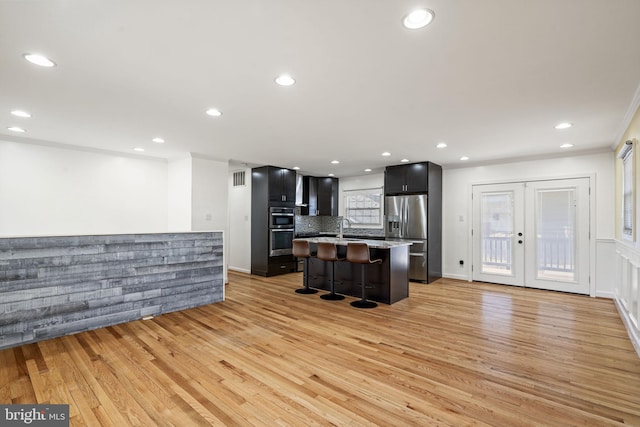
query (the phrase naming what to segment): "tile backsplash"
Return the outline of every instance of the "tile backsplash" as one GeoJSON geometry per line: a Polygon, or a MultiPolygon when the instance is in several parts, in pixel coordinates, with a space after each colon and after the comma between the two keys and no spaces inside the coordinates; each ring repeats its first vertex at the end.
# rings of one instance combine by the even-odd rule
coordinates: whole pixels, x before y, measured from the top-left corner
{"type": "Polygon", "coordinates": [[[296,233],[304,234],[311,233],[337,233],[339,221],[342,217],[326,216],[311,216],[295,215],[295,227],[296,233]]]}
{"type": "MultiPolygon", "coordinates": [[[[297,234],[324,233],[338,233],[339,227],[339,223],[343,218],[339,216],[317,216],[295,215],[295,229],[297,234]]],[[[369,236],[376,237],[384,237],[384,229],[378,229],[362,228],[350,227],[345,223],[344,234],[347,235],[369,236]]]]}

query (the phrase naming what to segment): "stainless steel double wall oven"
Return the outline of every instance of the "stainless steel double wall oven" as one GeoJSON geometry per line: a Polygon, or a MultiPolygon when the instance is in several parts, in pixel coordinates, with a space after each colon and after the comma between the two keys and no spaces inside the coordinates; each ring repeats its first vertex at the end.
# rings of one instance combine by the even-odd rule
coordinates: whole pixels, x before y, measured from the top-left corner
{"type": "Polygon", "coordinates": [[[288,255],[292,254],[292,244],[295,234],[295,209],[292,207],[269,207],[269,256],[274,257],[272,256],[288,255]]]}

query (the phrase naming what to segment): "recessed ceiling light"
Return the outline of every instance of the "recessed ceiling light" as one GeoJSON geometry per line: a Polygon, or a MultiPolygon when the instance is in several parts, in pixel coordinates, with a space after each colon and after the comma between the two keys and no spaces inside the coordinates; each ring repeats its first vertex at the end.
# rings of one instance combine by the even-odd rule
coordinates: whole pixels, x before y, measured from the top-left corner
{"type": "Polygon", "coordinates": [[[7,129],[14,132],[22,133],[26,132],[26,130],[22,128],[15,126],[10,126],[12,127],[8,127],[7,129]]]}
{"type": "Polygon", "coordinates": [[[435,147],[440,149],[442,148],[446,148],[447,146],[447,144],[443,142],[438,143],[435,147]]]}
{"type": "Polygon", "coordinates": [[[206,113],[207,115],[215,117],[218,117],[222,115],[222,112],[217,109],[213,108],[211,108],[206,111],[206,113]]]}
{"type": "Polygon", "coordinates": [[[152,139],[153,142],[156,143],[160,144],[165,143],[165,140],[163,138],[157,137],[152,139]]]}
{"type": "Polygon", "coordinates": [[[392,154],[389,152],[385,152],[381,153],[381,155],[387,157],[385,156],[389,156],[392,154]]]}
{"type": "Polygon", "coordinates": [[[574,144],[569,143],[565,143],[561,145],[560,144],[560,148],[569,148],[574,147],[574,144]]]}
{"type": "Polygon", "coordinates": [[[333,173],[329,173],[328,176],[332,177],[335,176],[333,173]]]}
{"type": "Polygon", "coordinates": [[[461,156],[459,160],[464,161],[469,160],[469,157],[465,156],[461,156]]]}
{"type": "Polygon", "coordinates": [[[572,124],[567,122],[563,122],[558,124],[555,126],[555,129],[561,130],[563,129],[567,129],[573,126],[572,125],[572,124]]]}
{"type": "Polygon", "coordinates": [[[30,118],[31,116],[31,114],[25,111],[19,110],[15,110],[11,111],[11,114],[18,117],[26,118],[30,118]]]}
{"type": "Polygon", "coordinates": [[[364,172],[370,172],[373,170],[369,168],[366,169],[364,169],[364,172]]]}
{"type": "Polygon", "coordinates": [[[275,81],[278,85],[285,86],[289,86],[294,85],[296,81],[290,75],[284,74],[279,76],[275,79],[275,81]]]}
{"type": "Polygon", "coordinates": [[[38,65],[44,67],[53,67],[56,65],[53,61],[46,57],[42,55],[38,54],[24,54],[23,56],[25,59],[33,64],[38,65]]]}
{"type": "Polygon", "coordinates": [[[410,160],[405,158],[400,161],[403,163],[405,163],[410,162],[408,161],[410,160]]]}
{"type": "Polygon", "coordinates": [[[331,163],[334,164],[338,164],[341,163],[337,160],[332,160],[331,163]]]}
{"type": "Polygon", "coordinates": [[[293,169],[296,170],[300,170],[300,167],[296,166],[294,166],[293,169]]]}
{"type": "Polygon", "coordinates": [[[434,11],[427,9],[418,9],[409,13],[403,20],[403,25],[408,29],[417,29],[422,28],[429,24],[433,20],[434,16],[434,11]]]}
{"type": "Polygon", "coordinates": [[[132,150],[139,152],[144,152],[145,150],[146,149],[139,147],[137,147],[132,150]]]}

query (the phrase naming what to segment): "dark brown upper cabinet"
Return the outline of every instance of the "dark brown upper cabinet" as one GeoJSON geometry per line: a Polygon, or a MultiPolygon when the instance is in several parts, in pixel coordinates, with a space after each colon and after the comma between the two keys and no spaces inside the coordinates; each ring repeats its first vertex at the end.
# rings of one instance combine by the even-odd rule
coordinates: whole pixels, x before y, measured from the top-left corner
{"type": "Polygon", "coordinates": [[[292,204],[295,204],[296,192],[296,174],[295,170],[270,166],[265,166],[268,173],[268,186],[269,202],[292,204]]]}
{"type": "Polygon", "coordinates": [[[391,166],[386,167],[384,181],[385,195],[415,194],[428,192],[428,186],[429,166],[430,162],[419,163],[391,166]]]}
{"type": "Polygon", "coordinates": [[[318,216],[338,216],[338,179],[330,177],[323,177],[303,176],[303,202],[306,206],[302,207],[301,212],[303,215],[318,216]]]}

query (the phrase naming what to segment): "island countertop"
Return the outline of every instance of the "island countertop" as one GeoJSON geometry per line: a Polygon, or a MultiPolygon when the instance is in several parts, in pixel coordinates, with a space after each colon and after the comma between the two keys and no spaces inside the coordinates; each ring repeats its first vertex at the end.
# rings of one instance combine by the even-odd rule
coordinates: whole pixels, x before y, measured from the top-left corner
{"type": "Polygon", "coordinates": [[[348,238],[328,237],[320,236],[318,237],[297,238],[293,240],[307,241],[311,243],[316,243],[323,242],[334,243],[337,245],[346,246],[350,243],[367,243],[370,248],[383,249],[388,249],[401,246],[411,246],[411,242],[402,241],[364,239],[354,238],[348,238]]]}

